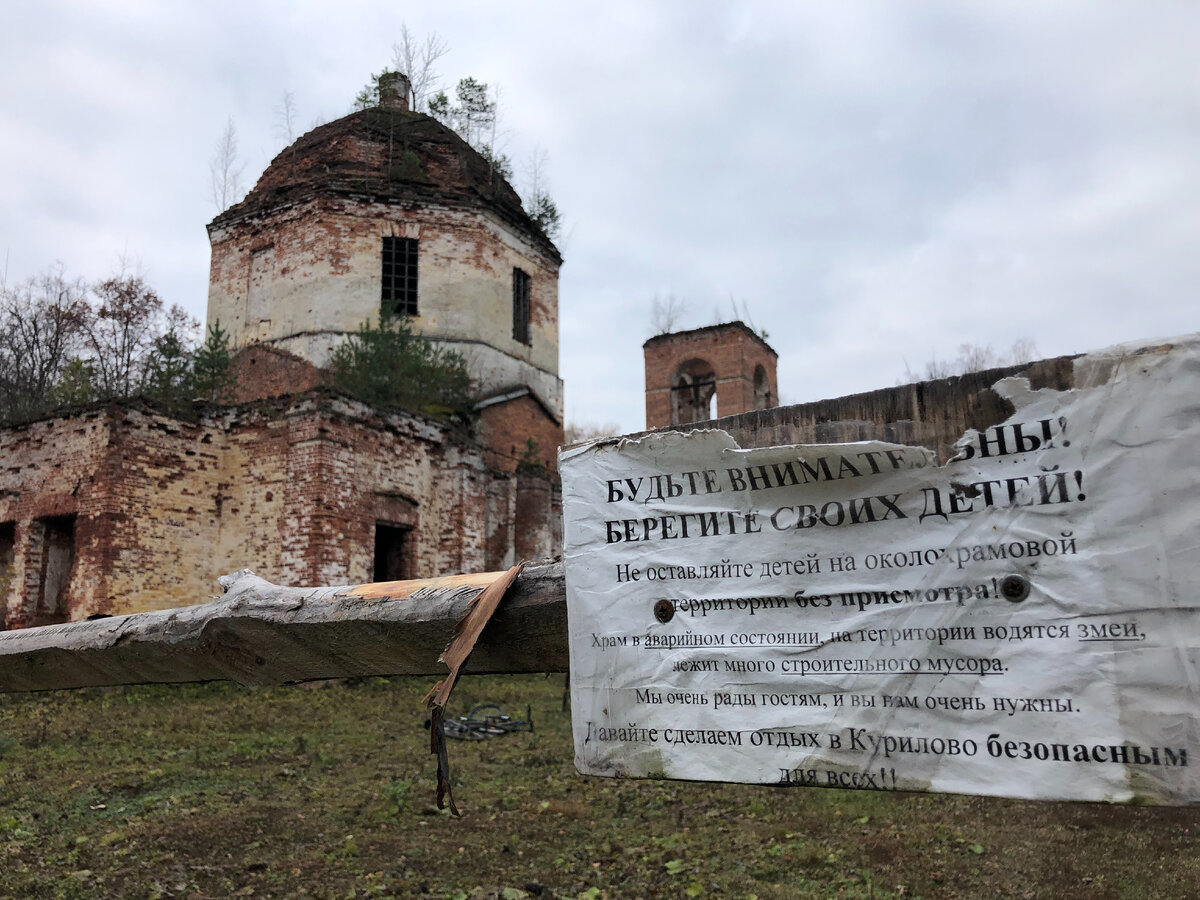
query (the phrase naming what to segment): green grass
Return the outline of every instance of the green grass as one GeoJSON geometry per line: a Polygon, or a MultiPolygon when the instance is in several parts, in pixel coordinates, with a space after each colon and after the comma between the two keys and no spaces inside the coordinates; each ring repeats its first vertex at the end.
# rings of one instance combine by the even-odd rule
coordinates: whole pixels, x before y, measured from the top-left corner
{"type": "Polygon", "coordinates": [[[455,819],[434,807],[434,771],[421,699],[430,682],[410,679],[257,690],[223,684],[0,696],[0,895],[18,897],[359,897],[520,898],[727,897],[740,898],[1047,897],[1195,897],[1200,881],[1195,810],[1020,802],[966,797],[583,778],[573,771],[569,716],[561,711],[562,676],[463,678],[449,712],[456,715],[483,701],[499,702],[516,716],[530,703],[537,729],[478,743],[449,742],[455,794],[465,818],[455,819]]]}

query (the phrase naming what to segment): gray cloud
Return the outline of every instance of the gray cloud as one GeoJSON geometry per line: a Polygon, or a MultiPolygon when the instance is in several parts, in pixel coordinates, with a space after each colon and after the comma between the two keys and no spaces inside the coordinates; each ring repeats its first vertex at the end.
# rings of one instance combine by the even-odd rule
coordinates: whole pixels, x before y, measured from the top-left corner
{"type": "Polygon", "coordinates": [[[402,20],[417,33],[440,32],[453,47],[441,68],[448,86],[467,73],[503,87],[505,148],[519,166],[537,144],[550,152],[549,176],[569,227],[561,285],[563,365],[569,418],[641,427],[642,353],[653,295],[670,291],[688,298],[696,326],[742,302],[781,355],[781,392],[793,402],[879,387],[966,341],[1002,347],[1027,336],[1048,356],[1146,336],[1194,330],[1200,122],[1200,9],[1186,3],[1076,3],[652,4],[446,3],[409,10],[374,2],[339,8],[297,3],[109,4],[18,3],[0,40],[8,75],[0,89],[0,256],[7,253],[10,282],[61,259],[71,271],[95,277],[111,269],[120,252],[138,256],[160,293],[202,315],[207,283],[208,157],[228,115],[238,126],[249,186],[281,146],[273,111],[285,91],[295,92],[301,126],[343,114],[368,75],[386,65],[402,20]]]}

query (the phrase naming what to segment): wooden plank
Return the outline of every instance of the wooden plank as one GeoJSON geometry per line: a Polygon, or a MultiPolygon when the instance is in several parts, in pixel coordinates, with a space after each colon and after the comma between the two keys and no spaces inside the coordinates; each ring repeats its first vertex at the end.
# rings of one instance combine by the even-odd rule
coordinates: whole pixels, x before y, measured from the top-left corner
{"type": "MultiPolygon", "coordinates": [[[[230,680],[249,685],[283,684],[322,678],[399,675],[446,675],[447,669],[438,659],[470,601],[504,573],[487,573],[414,581],[307,589],[278,587],[245,570],[221,579],[226,595],[203,605],[0,633],[0,691],[34,691],[109,685],[230,680]]],[[[566,671],[568,661],[565,592],[562,563],[525,567],[479,639],[465,671],[471,673],[566,671]]]]}

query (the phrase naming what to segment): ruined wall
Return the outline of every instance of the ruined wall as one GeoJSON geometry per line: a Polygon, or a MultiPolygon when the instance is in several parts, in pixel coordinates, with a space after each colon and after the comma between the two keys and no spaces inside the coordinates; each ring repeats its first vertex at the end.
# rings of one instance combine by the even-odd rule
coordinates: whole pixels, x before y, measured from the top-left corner
{"type": "MultiPolygon", "coordinates": [[[[677,375],[691,363],[697,363],[692,374],[709,373],[715,383],[709,391],[715,390],[715,417],[722,417],[778,405],[777,355],[760,337],[739,321],[653,337],[644,343],[646,428],[656,428],[679,422],[687,424],[693,420],[688,417],[678,418],[673,411],[677,375]],[[762,383],[756,388],[756,372],[761,369],[762,383]]],[[[697,420],[704,421],[711,418],[705,413],[697,420]]]]}
{"type": "MultiPolygon", "coordinates": [[[[197,603],[220,593],[211,571],[214,560],[211,548],[219,545],[219,508],[225,461],[223,432],[209,421],[184,421],[147,407],[112,405],[107,410],[109,442],[100,468],[91,473],[100,503],[97,508],[79,510],[105,522],[107,551],[101,562],[106,589],[91,612],[113,613],[197,603]]],[[[80,563],[88,559],[88,548],[81,543],[77,552],[80,563]]],[[[78,602],[72,599],[72,618],[78,618],[78,602]]]]}
{"type": "Polygon", "coordinates": [[[233,384],[232,402],[242,403],[260,399],[302,393],[327,382],[326,375],[307,360],[268,344],[252,344],[233,354],[230,367],[233,384]]]}
{"type": "Polygon", "coordinates": [[[558,373],[558,263],[491,213],[446,205],[363,201],[326,197],[213,226],[208,321],[220,321],[236,347],[267,340],[324,368],[336,343],[364,322],[378,320],[380,308],[382,237],[392,236],[418,239],[418,330],[465,355],[482,392],[524,383],[532,385],[561,410],[562,388],[558,373]],[[520,268],[531,277],[531,345],[513,339],[513,268],[520,268]]]}
{"type": "Polygon", "coordinates": [[[72,563],[65,594],[74,598],[85,614],[102,610],[106,592],[103,564],[112,554],[109,536],[121,511],[105,501],[102,483],[99,487],[93,474],[100,470],[111,440],[107,413],[97,409],[74,418],[42,421],[0,430],[0,529],[4,533],[5,593],[0,598],[0,610],[8,627],[47,623],[62,619],[56,610],[46,608],[41,585],[44,573],[47,530],[53,520],[73,520],[76,544],[82,551],[72,563]]]}
{"type": "Polygon", "coordinates": [[[485,553],[487,471],[479,451],[432,422],[398,413],[382,414],[361,403],[334,395],[320,399],[308,399],[288,410],[285,423],[288,432],[286,518],[281,524],[280,545],[286,548],[281,560],[280,582],[295,584],[322,584],[371,581],[376,516],[383,515],[386,523],[411,527],[412,557],[415,577],[461,572],[463,563],[480,569],[485,553]]]}
{"type": "Polygon", "coordinates": [[[295,585],[371,582],[374,571],[377,524],[385,526],[412,578],[511,566],[520,535],[521,556],[548,556],[556,550],[555,488],[545,476],[522,479],[487,466],[482,448],[466,432],[402,413],[383,413],[337,394],[322,393],[210,410],[182,420],[142,404],[110,405],[78,415],[0,430],[0,600],[7,628],[196,603],[220,593],[217,576],[246,567],[277,583],[295,585]],[[46,594],[62,581],[62,605],[47,605],[46,594]]]}
{"type": "Polygon", "coordinates": [[[54,418],[0,431],[0,450],[6,462],[0,505],[0,522],[13,522],[13,577],[3,600],[9,628],[56,620],[196,603],[221,592],[214,579],[223,560],[222,545],[231,550],[238,542],[221,541],[222,510],[231,497],[231,486],[250,469],[232,473],[223,422],[182,420],[142,406],[117,404],[93,409],[77,417],[54,418]],[[51,522],[71,525],[72,563],[64,585],[64,607],[59,616],[49,615],[44,603],[51,522]]]}
{"type": "Polygon", "coordinates": [[[1027,378],[1033,389],[1067,390],[1073,386],[1073,357],[1060,357],[1033,363],[995,369],[831,399],[746,413],[705,423],[672,426],[672,430],[686,431],[695,428],[718,428],[730,432],[744,448],[792,444],[814,444],[880,440],[934,449],[941,464],[955,454],[953,444],[968,429],[983,430],[1012,415],[1012,406],[992,390],[992,385],[1004,376],[1017,375],[1027,378]]]}
{"type": "Polygon", "coordinates": [[[563,442],[563,427],[560,420],[551,417],[543,406],[532,396],[527,394],[486,406],[480,410],[478,429],[480,443],[486,448],[487,464],[494,469],[511,472],[520,467],[538,466],[549,472],[557,472],[557,449],[563,442]]]}

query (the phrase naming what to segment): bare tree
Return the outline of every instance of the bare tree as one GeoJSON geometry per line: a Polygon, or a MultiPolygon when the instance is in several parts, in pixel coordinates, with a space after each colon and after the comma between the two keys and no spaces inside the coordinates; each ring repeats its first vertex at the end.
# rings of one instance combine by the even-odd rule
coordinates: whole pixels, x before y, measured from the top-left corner
{"type": "Polygon", "coordinates": [[[284,91],[280,103],[275,107],[276,123],[276,131],[281,140],[288,146],[296,140],[295,123],[297,114],[296,110],[295,95],[293,91],[284,91]]]}
{"type": "Polygon", "coordinates": [[[1035,361],[1039,355],[1035,342],[1028,338],[1023,337],[1016,340],[1009,351],[1008,358],[1008,363],[1013,365],[1035,361]]]}
{"type": "Polygon", "coordinates": [[[236,128],[231,115],[216,145],[209,163],[211,185],[213,200],[219,212],[223,212],[243,197],[241,178],[245,165],[239,158],[236,128]]]}
{"type": "Polygon", "coordinates": [[[139,276],[122,273],[100,282],[93,287],[96,300],[95,315],[88,323],[86,335],[94,370],[95,388],[100,397],[107,398],[135,396],[144,392],[157,363],[156,356],[162,339],[168,335],[189,353],[194,345],[198,325],[176,304],[165,310],[163,300],[139,276]]]}
{"type": "Polygon", "coordinates": [[[147,327],[153,318],[162,311],[162,300],[138,276],[122,275],[104,280],[94,287],[99,304],[94,321],[89,323],[88,340],[96,366],[96,386],[101,396],[106,398],[130,396],[139,392],[142,386],[142,375],[152,352],[154,343],[147,327]]]}
{"type": "MultiPolygon", "coordinates": [[[[95,400],[147,395],[164,402],[191,401],[193,362],[197,356],[198,324],[176,304],[168,308],[140,276],[131,275],[124,268],[116,275],[92,285],[66,276],[61,265],[13,287],[0,286],[0,422],[27,421],[61,408],[95,400]]],[[[211,381],[228,362],[214,352],[222,348],[213,344],[204,373],[211,381]]],[[[225,340],[218,328],[214,339],[225,340]]]]}
{"type": "Polygon", "coordinates": [[[511,161],[508,156],[499,150],[498,139],[502,105],[502,93],[500,85],[496,85],[492,93],[492,108],[490,128],[490,136],[486,142],[481,141],[479,149],[481,153],[490,163],[493,184],[497,174],[507,180],[513,178],[513,169],[511,161]]]}
{"type": "Polygon", "coordinates": [[[687,302],[670,291],[665,298],[657,294],[653,298],[651,305],[651,329],[653,335],[668,334],[679,329],[681,322],[687,311],[687,302]]]}
{"type": "MultiPolygon", "coordinates": [[[[758,328],[754,322],[749,309],[748,301],[742,300],[739,309],[739,301],[731,294],[729,298],[733,313],[733,321],[739,321],[745,324],[765,341],[769,338],[769,332],[764,328],[758,328]]],[[[720,318],[714,318],[714,324],[720,323],[720,318]]],[[[719,317],[719,309],[716,309],[714,314],[719,317]]]]}
{"type": "Polygon", "coordinates": [[[393,45],[393,67],[406,75],[410,83],[410,110],[422,111],[436,88],[439,77],[435,69],[436,62],[448,52],[448,43],[435,32],[431,33],[422,41],[418,39],[402,23],[399,41],[393,45]]]}
{"type": "Polygon", "coordinates": [[[547,172],[549,160],[549,154],[545,149],[539,146],[535,146],[525,163],[525,193],[531,200],[539,194],[547,190],[547,172]]]}
{"type": "Polygon", "coordinates": [[[1036,344],[1028,338],[1018,338],[1007,353],[998,353],[989,345],[964,343],[959,346],[957,356],[950,360],[940,360],[935,357],[927,362],[922,369],[915,371],[906,363],[904,376],[900,383],[940,379],[999,367],[1015,365],[1033,361],[1037,356],[1036,344]]]}
{"type": "Polygon", "coordinates": [[[535,147],[526,164],[527,185],[523,195],[525,210],[544,233],[552,240],[557,240],[562,230],[561,214],[555,202],[550,195],[547,174],[549,155],[543,148],[535,147]]]}
{"type": "Polygon", "coordinates": [[[81,279],[69,280],[60,265],[44,274],[9,288],[0,288],[0,421],[17,421],[32,418],[48,410],[52,392],[70,365],[84,350],[84,328],[91,311],[87,301],[87,287],[81,279]]]}

